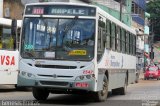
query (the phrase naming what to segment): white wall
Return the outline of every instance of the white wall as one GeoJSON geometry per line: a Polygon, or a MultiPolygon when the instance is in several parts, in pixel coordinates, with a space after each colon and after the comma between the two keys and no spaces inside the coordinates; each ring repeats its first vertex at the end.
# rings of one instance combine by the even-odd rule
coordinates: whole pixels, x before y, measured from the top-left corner
{"type": "Polygon", "coordinates": [[[4,17],[3,16],[3,0],[0,0],[0,18],[4,17]]]}
{"type": "Polygon", "coordinates": [[[137,48],[138,48],[142,50],[144,50],[144,39],[143,41],[141,37],[138,37],[137,42],[137,48]]]}

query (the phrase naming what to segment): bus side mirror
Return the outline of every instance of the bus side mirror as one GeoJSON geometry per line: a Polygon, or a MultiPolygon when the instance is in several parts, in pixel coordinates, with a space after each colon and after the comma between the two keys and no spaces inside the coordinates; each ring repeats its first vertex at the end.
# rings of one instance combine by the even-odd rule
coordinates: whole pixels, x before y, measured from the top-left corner
{"type": "Polygon", "coordinates": [[[14,36],[16,36],[17,28],[17,20],[15,19],[13,19],[11,25],[11,32],[12,36],[16,37],[14,36]]]}

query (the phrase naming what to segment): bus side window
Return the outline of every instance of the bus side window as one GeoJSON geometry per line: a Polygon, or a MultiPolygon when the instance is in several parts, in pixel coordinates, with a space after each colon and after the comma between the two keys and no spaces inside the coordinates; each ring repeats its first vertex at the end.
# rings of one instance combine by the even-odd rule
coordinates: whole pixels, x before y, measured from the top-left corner
{"type": "Polygon", "coordinates": [[[121,30],[119,26],[117,26],[116,31],[117,32],[116,35],[116,48],[119,53],[121,50],[121,39],[120,41],[121,34],[121,30]]]}
{"type": "Polygon", "coordinates": [[[2,27],[0,27],[0,49],[2,49],[2,27]]]}
{"type": "Polygon", "coordinates": [[[97,51],[97,61],[99,61],[101,59],[102,55],[104,52],[106,41],[106,36],[105,23],[103,21],[99,20],[98,25],[98,42],[97,46],[98,44],[97,51]]]}
{"type": "Polygon", "coordinates": [[[110,49],[111,39],[111,22],[108,20],[106,20],[106,37],[107,35],[106,40],[106,48],[110,49]]]}
{"type": "Polygon", "coordinates": [[[132,42],[133,38],[132,40],[132,34],[130,34],[129,45],[129,53],[132,54],[132,48],[133,50],[132,46],[132,42]]]}
{"type": "Polygon", "coordinates": [[[136,55],[136,36],[134,34],[133,37],[134,35],[133,40],[133,55],[136,55]]]}
{"type": "Polygon", "coordinates": [[[112,50],[115,50],[116,42],[115,37],[116,39],[116,32],[115,34],[116,30],[116,27],[114,23],[112,23],[111,30],[111,46],[112,50]]]}
{"type": "Polygon", "coordinates": [[[14,49],[19,49],[20,36],[20,30],[22,29],[18,28],[17,30],[16,43],[16,48],[14,49]]]}
{"type": "Polygon", "coordinates": [[[126,41],[124,40],[126,40],[125,36],[126,38],[126,33],[124,29],[122,29],[121,32],[122,36],[121,37],[122,48],[122,52],[125,53],[126,51],[126,44],[125,46],[126,41]]]}
{"type": "Polygon", "coordinates": [[[129,54],[130,43],[129,38],[130,40],[129,36],[130,37],[129,35],[131,34],[128,32],[126,32],[126,53],[129,54]]]}
{"type": "Polygon", "coordinates": [[[1,38],[2,42],[2,49],[7,50],[13,50],[14,48],[14,40],[12,36],[11,35],[11,29],[6,27],[4,27],[2,31],[2,40],[1,38]]]}

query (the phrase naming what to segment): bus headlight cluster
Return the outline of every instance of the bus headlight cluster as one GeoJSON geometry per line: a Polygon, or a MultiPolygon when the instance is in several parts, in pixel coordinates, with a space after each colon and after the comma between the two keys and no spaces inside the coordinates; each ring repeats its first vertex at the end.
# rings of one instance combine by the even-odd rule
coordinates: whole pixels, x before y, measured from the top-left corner
{"type": "Polygon", "coordinates": [[[89,79],[94,78],[95,75],[93,74],[89,74],[91,75],[83,75],[76,77],[76,80],[85,80],[89,79]]]}
{"type": "Polygon", "coordinates": [[[21,74],[22,76],[29,77],[34,77],[36,76],[31,73],[29,73],[22,71],[21,74]]]}

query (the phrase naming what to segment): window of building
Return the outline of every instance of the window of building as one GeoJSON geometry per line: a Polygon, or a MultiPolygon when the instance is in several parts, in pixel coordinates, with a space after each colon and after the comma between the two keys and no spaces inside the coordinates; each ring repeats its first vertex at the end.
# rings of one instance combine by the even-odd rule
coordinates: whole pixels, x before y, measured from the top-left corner
{"type": "Polygon", "coordinates": [[[135,13],[135,4],[136,3],[132,2],[132,13],[135,13]]]}
{"type": "Polygon", "coordinates": [[[135,3],[132,1],[132,14],[135,14],[140,15],[138,16],[144,19],[144,13],[145,11],[135,3]]]}

